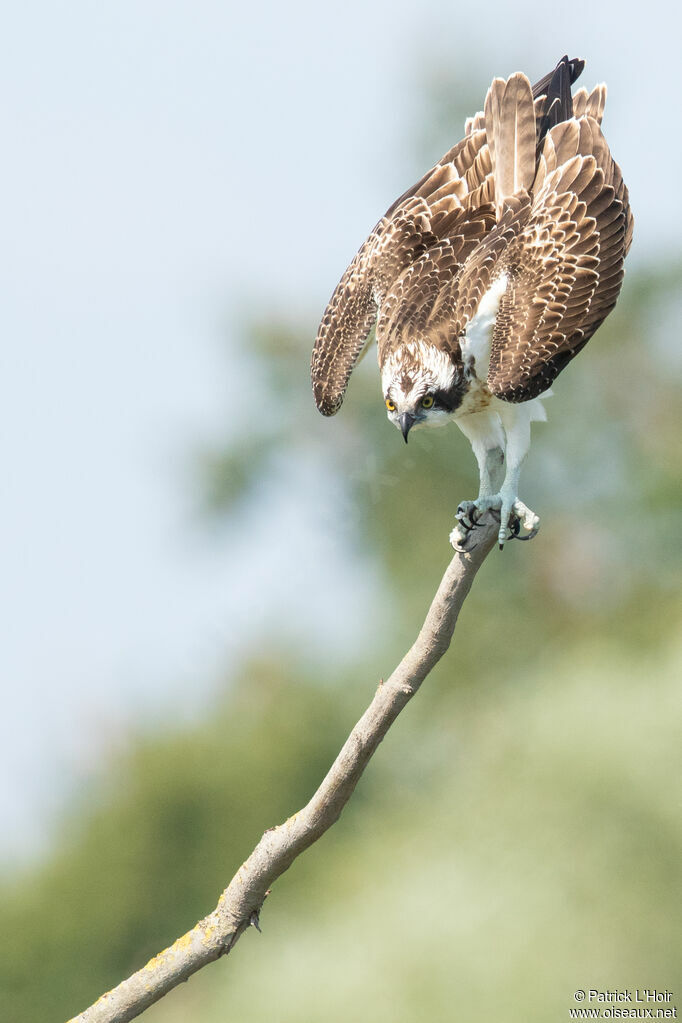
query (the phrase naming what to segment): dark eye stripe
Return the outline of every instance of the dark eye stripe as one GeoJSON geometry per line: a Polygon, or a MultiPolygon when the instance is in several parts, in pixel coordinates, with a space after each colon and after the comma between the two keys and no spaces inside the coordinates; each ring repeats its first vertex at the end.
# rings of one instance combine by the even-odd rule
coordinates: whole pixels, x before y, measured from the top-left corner
{"type": "Polygon", "coordinates": [[[459,394],[454,395],[452,392],[437,391],[434,395],[434,406],[451,413],[458,406],[459,402],[456,398],[461,398],[459,394]]]}

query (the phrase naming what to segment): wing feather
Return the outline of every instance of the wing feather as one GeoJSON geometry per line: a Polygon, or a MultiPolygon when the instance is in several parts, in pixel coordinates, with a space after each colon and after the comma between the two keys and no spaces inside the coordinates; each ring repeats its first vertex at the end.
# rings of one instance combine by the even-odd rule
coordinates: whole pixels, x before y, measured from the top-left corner
{"type": "Polygon", "coordinates": [[[607,88],[579,89],[572,100],[570,88],[583,69],[583,61],[563,59],[533,87],[521,73],[493,81],[483,110],[467,120],[464,137],[389,207],[347,269],[332,296],[323,317],[313,351],[311,371],[316,404],[325,415],[334,414],[341,405],[349,379],[375,322],[381,363],[391,348],[419,332],[458,358],[460,338],[487,288],[503,272],[508,280],[493,335],[488,384],[492,392],[506,401],[525,401],[542,392],[595,331],[616,302],[623,277],[623,261],[631,243],[633,223],[627,190],[600,129],[607,88]]]}
{"type": "Polygon", "coordinates": [[[350,264],[329,301],[319,328],[311,359],[311,379],[317,408],[325,415],[334,415],[341,406],[351,373],[362,354],[380,306],[403,271],[419,260],[426,251],[451,235],[466,218],[456,210],[464,210],[473,222],[472,233],[463,235],[472,240],[479,235],[480,222],[490,223],[493,219],[488,205],[494,193],[491,164],[484,131],[478,131],[459,142],[410,189],[391,205],[350,264]]]}
{"type": "Polygon", "coordinates": [[[377,325],[377,340],[382,365],[389,352],[417,331],[426,329],[432,316],[434,307],[454,281],[473,252],[480,250],[495,224],[494,206],[489,204],[472,211],[462,209],[457,212],[448,237],[424,252],[419,259],[406,268],[394,284],[382,305],[377,325]]]}
{"type": "Polygon", "coordinates": [[[496,207],[500,215],[506,199],[521,192],[530,190],[535,174],[536,130],[535,112],[531,86],[525,75],[517,73],[506,81],[500,78],[494,80],[487,94],[485,106],[485,128],[494,174],[496,207]]]}
{"type": "Polygon", "coordinates": [[[621,177],[595,119],[585,115],[584,119],[561,123],[550,130],[543,146],[527,224],[505,253],[503,263],[510,282],[502,299],[492,341],[488,386],[496,396],[513,403],[528,400],[546,390],[560,371],[586,343],[615,304],[621,287],[631,217],[626,191],[620,188],[621,177]]]}

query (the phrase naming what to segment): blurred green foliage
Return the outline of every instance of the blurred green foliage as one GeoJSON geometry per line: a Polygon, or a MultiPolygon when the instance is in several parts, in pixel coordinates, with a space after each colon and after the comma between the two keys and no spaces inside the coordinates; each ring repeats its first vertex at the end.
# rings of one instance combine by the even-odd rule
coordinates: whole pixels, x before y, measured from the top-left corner
{"type": "MultiPolygon", "coordinates": [[[[560,378],[548,406],[549,424],[536,426],[521,495],[542,517],[542,531],[532,544],[514,544],[489,558],[464,609],[453,649],[386,740],[340,823],[279,881],[263,913],[264,935],[247,934],[225,964],[213,966],[148,1012],[150,1021],[327,1020],[503,1019],[512,1023],[566,1018],[576,987],[680,986],[682,825],[679,814],[680,728],[679,457],[680,369],[676,340],[682,267],[668,263],[630,270],[620,304],[581,357],[560,378]]],[[[411,437],[408,449],[385,418],[372,353],[354,375],[344,410],[330,423],[317,417],[308,389],[308,356],[317,317],[246,324],[240,344],[263,411],[248,433],[197,451],[196,474],[207,520],[232,521],[260,500],[264,481],[289,460],[305,460],[346,488],[334,527],[381,578],[388,628],[341,669],[308,651],[264,647],[243,662],[203,720],[158,734],[139,734],[107,766],[100,784],[63,820],[46,862],[5,880],[0,894],[2,1018],[14,1022],[63,1020],[89,1003],[206,914],[264,829],[286,818],[309,798],[374,688],[411,643],[450,554],[447,539],[456,503],[476,493],[475,461],[455,427],[411,437]]],[[[333,600],[333,579],[311,581],[312,599],[333,600]]]]}
{"type": "Polygon", "coordinates": [[[129,750],[107,765],[106,778],[85,805],[78,805],[62,827],[52,860],[4,889],[0,910],[4,933],[12,935],[0,961],[3,1019],[21,1021],[65,1018],[185,931],[187,921],[210,912],[224,883],[255,844],[267,824],[278,822],[310,797],[312,783],[324,774],[346,730],[337,695],[301,677],[295,665],[273,651],[244,665],[241,676],[202,726],[132,739],[129,750]]]}
{"type": "MultiPolygon", "coordinates": [[[[264,936],[246,953],[247,935],[225,967],[216,967],[150,1012],[150,1019],[342,1019],[351,1014],[374,1019],[450,1018],[456,1004],[463,1015],[541,1021],[567,1009],[575,986],[674,984],[682,938],[674,901],[682,881],[682,832],[679,815],[680,651],[673,645],[680,613],[677,478],[679,383],[657,351],[678,302],[678,270],[630,274],[622,303],[584,355],[561,379],[549,404],[550,423],[537,426],[523,490],[545,520],[538,539],[490,556],[463,612],[454,647],[389,738],[338,826],[279,882],[263,915],[264,936]]],[[[284,819],[309,798],[380,676],[390,670],[410,642],[449,556],[446,539],[456,501],[475,491],[474,458],[453,427],[413,440],[407,449],[382,412],[375,370],[368,361],[352,383],[347,408],[330,424],[316,418],[308,392],[306,331],[275,322],[252,329],[249,354],[275,415],[257,436],[200,453],[207,515],[226,518],[258,499],[261,480],[283,456],[311,459],[347,483],[357,516],[342,527],[381,572],[393,625],[342,672],[329,663],[313,672],[306,652],[266,648],[244,663],[206,719],[160,735],[139,735],[108,765],[105,778],[63,823],[48,861],[3,886],[0,925],[11,939],[0,962],[4,1017],[13,1021],[66,1019],[205,915],[264,829],[284,819]]]]}

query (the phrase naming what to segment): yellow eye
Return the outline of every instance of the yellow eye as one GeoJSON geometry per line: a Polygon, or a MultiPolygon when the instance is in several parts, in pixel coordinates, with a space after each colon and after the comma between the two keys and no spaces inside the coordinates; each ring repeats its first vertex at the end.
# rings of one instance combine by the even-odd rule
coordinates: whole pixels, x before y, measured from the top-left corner
{"type": "Polygon", "coordinates": [[[434,404],[434,397],[431,395],[426,395],[421,399],[421,404],[423,408],[427,409],[431,408],[434,404]]]}
{"type": "Polygon", "coordinates": [[[387,410],[391,412],[395,411],[396,407],[395,403],[388,398],[386,398],[385,403],[387,410]]]}

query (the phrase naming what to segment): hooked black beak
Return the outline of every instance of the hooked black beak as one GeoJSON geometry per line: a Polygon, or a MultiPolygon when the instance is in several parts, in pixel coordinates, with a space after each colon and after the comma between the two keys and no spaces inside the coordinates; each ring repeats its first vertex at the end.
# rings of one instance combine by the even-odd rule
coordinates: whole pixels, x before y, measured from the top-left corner
{"type": "Polygon", "coordinates": [[[406,412],[400,415],[399,419],[400,427],[406,444],[408,441],[408,434],[415,421],[415,417],[406,412]]]}

